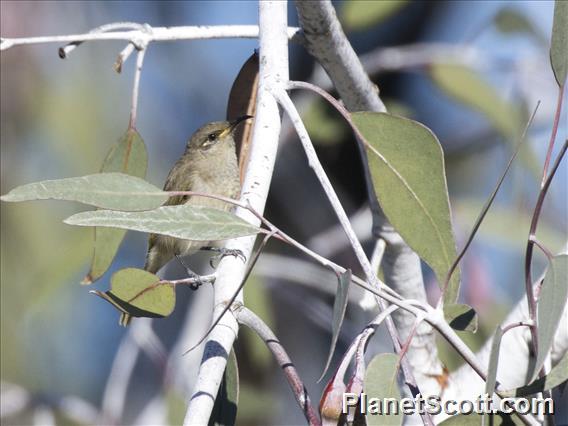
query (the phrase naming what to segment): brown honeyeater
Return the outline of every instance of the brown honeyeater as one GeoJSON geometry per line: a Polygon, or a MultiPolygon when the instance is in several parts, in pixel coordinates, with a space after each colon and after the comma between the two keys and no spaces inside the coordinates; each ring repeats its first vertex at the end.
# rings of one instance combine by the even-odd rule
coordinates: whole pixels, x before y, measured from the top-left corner
{"type": "MultiPolygon", "coordinates": [[[[191,137],[186,146],[185,152],[178,160],[169,173],[164,186],[164,191],[192,191],[227,197],[235,199],[239,197],[241,188],[234,136],[234,131],[241,122],[253,117],[246,115],[231,121],[221,121],[208,123],[199,128],[191,137]]],[[[203,246],[209,246],[209,242],[185,240],[159,234],[150,234],[147,254],[144,269],[154,274],[159,270],[175,256],[187,256],[197,251],[203,246]]],[[[232,205],[222,201],[210,198],[198,196],[172,196],[163,205],[175,205],[186,204],[211,207],[227,211],[232,209],[232,205]]],[[[233,255],[237,253],[228,253],[233,255]]]]}

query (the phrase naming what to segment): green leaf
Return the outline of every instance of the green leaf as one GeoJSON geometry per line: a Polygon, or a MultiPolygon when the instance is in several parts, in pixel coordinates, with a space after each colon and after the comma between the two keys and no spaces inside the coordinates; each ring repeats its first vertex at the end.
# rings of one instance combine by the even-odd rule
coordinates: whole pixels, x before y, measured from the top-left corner
{"type": "Polygon", "coordinates": [[[522,397],[550,390],[563,383],[568,380],[568,354],[565,353],[561,360],[555,365],[547,375],[538,379],[527,385],[511,390],[501,391],[500,394],[504,397],[522,397]]]}
{"type": "Polygon", "coordinates": [[[114,274],[111,279],[111,290],[104,293],[97,291],[92,292],[110,303],[122,313],[120,321],[120,324],[126,326],[130,321],[130,317],[143,317],[160,318],[168,316],[173,311],[175,304],[175,293],[173,285],[167,282],[161,282],[159,277],[153,274],[143,270],[134,268],[127,268],[119,271],[114,274]]]}
{"type": "Polygon", "coordinates": [[[568,3],[564,0],[556,0],[555,2],[553,23],[550,56],[552,68],[556,79],[560,87],[563,87],[566,81],[568,68],[568,3]]]}
{"type": "Polygon", "coordinates": [[[220,426],[235,425],[236,421],[239,395],[239,377],[237,360],[233,350],[229,354],[226,368],[223,377],[211,414],[209,421],[209,426],[220,426]]]}
{"type": "Polygon", "coordinates": [[[233,214],[218,209],[194,205],[185,204],[172,206],[163,206],[153,210],[138,212],[128,212],[105,210],[88,211],[76,214],[64,220],[66,224],[82,226],[104,226],[158,234],[195,241],[207,241],[222,240],[257,234],[261,229],[250,224],[233,214]]]}
{"type": "Polygon", "coordinates": [[[542,35],[525,15],[518,10],[512,7],[504,7],[495,15],[494,22],[497,29],[503,33],[508,34],[523,33],[536,37],[540,42],[544,42],[542,35]]]}
{"type": "MultiPolygon", "coordinates": [[[[379,202],[388,219],[406,242],[435,272],[440,283],[444,282],[445,276],[457,254],[453,237],[442,149],[435,135],[426,127],[412,120],[381,113],[359,112],[351,114],[353,122],[366,140],[368,159],[374,186],[379,202]]],[[[456,301],[459,291],[459,270],[455,271],[444,297],[445,303],[450,304],[456,301]]]]}
{"type": "Polygon", "coordinates": [[[75,201],[103,208],[117,210],[136,211],[153,209],[163,204],[168,197],[165,193],[153,185],[140,178],[120,173],[101,173],[79,177],[51,180],[27,184],[16,188],[0,198],[1,200],[11,202],[52,199],[58,200],[75,201]]]}
{"type": "Polygon", "coordinates": [[[338,278],[338,286],[333,308],[332,325],[332,337],[328,357],[322,374],[318,382],[324,377],[332,360],[342,323],[344,318],[348,300],[348,295],[351,279],[351,270],[347,269],[344,273],[340,274],[338,278]]]}
{"type": "Polygon", "coordinates": [[[383,353],[374,357],[370,363],[365,374],[364,391],[367,396],[367,415],[366,417],[368,426],[381,425],[402,425],[403,417],[402,413],[388,415],[379,413],[386,412],[387,398],[391,400],[397,400],[396,404],[389,405],[391,410],[395,407],[398,410],[401,397],[397,379],[398,371],[397,367],[398,363],[398,355],[390,353],[383,353]],[[380,403],[376,405],[371,402],[376,401],[380,403]],[[379,406],[382,402],[383,407],[379,406]]]}
{"type": "MultiPolygon", "coordinates": [[[[101,170],[102,173],[115,172],[119,172],[134,176],[141,178],[145,177],[147,166],[147,151],[143,140],[135,129],[129,129],[109,151],[103,163],[101,170]]],[[[82,284],[89,284],[97,280],[108,270],[125,235],[126,231],[124,230],[104,228],[95,228],[95,238],[94,251],[90,271],[84,279],[82,284]]]]}
{"type": "Polygon", "coordinates": [[[391,0],[371,1],[352,0],[343,2],[340,14],[342,23],[347,30],[362,30],[379,24],[395,13],[407,4],[408,0],[391,0]]]}
{"type": "Polygon", "coordinates": [[[553,343],[554,337],[560,323],[564,309],[566,305],[568,297],[568,255],[564,254],[552,258],[541,289],[537,307],[537,323],[538,349],[534,366],[529,376],[533,382],[543,365],[553,343]]]}
{"type": "Polygon", "coordinates": [[[478,327],[478,318],[474,309],[466,304],[452,304],[443,306],[444,316],[451,327],[459,331],[468,331],[475,333],[478,327]]]}
{"type": "Polygon", "coordinates": [[[489,363],[485,391],[488,395],[492,396],[495,390],[496,384],[496,380],[499,357],[501,341],[504,333],[502,327],[498,327],[495,331],[492,343],[489,361],[489,363]]]}
{"type": "Polygon", "coordinates": [[[468,67],[452,64],[434,63],[430,68],[430,76],[439,87],[450,96],[460,102],[482,113],[495,129],[508,139],[515,139],[519,133],[520,111],[499,96],[493,87],[480,77],[478,73],[468,67]]]}
{"type": "MultiPolygon", "coordinates": [[[[482,421],[484,414],[478,414],[474,412],[466,415],[456,415],[451,417],[440,423],[440,426],[479,426],[483,424],[482,421]]],[[[524,424],[521,420],[516,417],[500,412],[495,414],[487,415],[491,420],[486,419],[485,424],[493,426],[507,426],[516,425],[523,426],[524,424]]]]}

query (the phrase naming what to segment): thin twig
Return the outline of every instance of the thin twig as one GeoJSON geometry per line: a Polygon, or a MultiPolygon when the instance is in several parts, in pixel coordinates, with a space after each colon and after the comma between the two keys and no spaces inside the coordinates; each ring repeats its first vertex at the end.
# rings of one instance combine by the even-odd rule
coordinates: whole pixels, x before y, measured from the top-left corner
{"type": "Polygon", "coordinates": [[[499,179],[493,191],[483,207],[478,217],[477,218],[465,244],[459,254],[451,265],[446,275],[437,304],[437,307],[441,309],[444,298],[444,294],[447,289],[453,273],[470,246],[476,234],[491,206],[511,166],[517,155],[537,112],[540,105],[540,101],[538,101],[536,106],[523,131],[521,136],[505,169],[499,179]]]}
{"type": "Polygon", "coordinates": [[[148,41],[141,41],[136,47],[138,51],[137,58],[136,67],[134,75],[133,88],[132,92],[131,105],[130,117],[129,122],[129,129],[136,129],[136,123],[138,106],[139,88],[142,69],[144,59],[145,55],[148,45],[148,41]]]}
{"type": "Polygon", "coordinates": [[[118,74],[120,74],[122,70],[122,66],[133,52],[135,48],[134,44],[129,42],[125,48],[121,51],[113,65],[113,67],[118,74]]]}
{"type": "Polygon", "coordinates": [[[557,104],[553,125],[549,142],[547,152],[543,169],[543,173],[541,183],[541,188],[543,187],[547,177],[548,169],[551,158],[554,145],[559,125],[561,114],[563,100],[564,86],[563,84],[559,89],[557,104]]]}
{"type": "MultiPolygon", "coordinates": [[[[565,141],[557,157],[550,173],[541,187],[531,221],[525,256],[525,287],[527,299],[529,314],[530,319],[534,322],[536,321],[536,301],[533,289],[531,268],[534,243],[532,239],[535,235],[546,194],[554,176],[566,152],[568,145],[568,140],[565,141]]],[[[534,326],[531,329],[531,334],[532,348],[536,354],[538,343],[536,330],[534,326]]]]}
{"type": "Polygon", "coordinates": [[[245,325],[254,331],[264,342],[273,355],[278,364],[283,371],[298,403],[309,425],[322,425],[316,411],[312,405],[306,388],[295,367],[282,345],[274,334],[259,316],[244,306],[239,308],[235,311],[235,315],[239,323],[245,325]]]}
{"type": "Polygon", "coordinates": [[[554,256],[550,250],[543,244],[539,241],[537,237],[533,235],[532,234],[529,238],[531,242],[537,246],[545,255],[548,259],[550,261],[553,257],[554,256]]]}
{"type": "MultiPolygon", "coordinates": [[[[386,247],[386,243],[384,239],[378,238],[375,243],[371,257],[371,266],[373,270],[378,276],[380,267],[386,247]]],[[[364,310],[372,310],[377,308],[377,304],[375,298],[371,293],[365,292],[362,298],[359,303],[359,306],[364,310]]]]}
{"type": "MultiPolygon", "coordinates": [[[[141,24],[130,22],[117,22],[115,23],[105,24],[95,28],[90,31],[89,30],[89,34],[95,34],[108,32],[112,31],[123,30],[141,30],[145,27],[141,24]]],[[[67,44],[66,46],[59,48],[58,52],[61,59],[66,59],[72,51],[83,43],[83,41],[74,41],[67,44]]]]}

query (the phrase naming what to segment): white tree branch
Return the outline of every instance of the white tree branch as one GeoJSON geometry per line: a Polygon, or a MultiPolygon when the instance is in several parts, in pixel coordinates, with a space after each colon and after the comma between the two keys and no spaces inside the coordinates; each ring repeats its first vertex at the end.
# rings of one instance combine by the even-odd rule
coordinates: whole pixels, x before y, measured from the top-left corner
{"type": "MultiPolygon", "coordinates": [[[[122,40],[136,43],[141,41],[148,43],[156,41],[194,40],[201,39],[236,38],[259,38],[259,27],[255,25],[229,25],[225,26],[188,26],[166,27],[153,27],[147,26],[143,29],[126,31],[104,32],[99,31],[80,34],[18,38],[0,38],[0,50],[5,50],[17,46],[34,44],[57,43],[79,43],[87,41],[122,40]]],[[[288,38],[300,37],[300,30],[294,27],[286,27],[285,31],[288,38]]]]}
{"type": "MultiPolygon", "coordinates": [[[[251,152],[240,199],[249,203],[257,212],[263,213],[270,185],[276,155],[281,123],[279,109],[270,92],[282,88],[288,79],[288,52],[287,3],[278,1],[259,1],[259,34],[260,39],[259,80],[256,114],[253,130],[251,152]]],[[[205,349],[196,384],[187,411],[184,424],[207,424],[226,364],[226,359],[236,337],[238,326],[233,313],[229,311],[211,333],[205,345],[205,349]]],[[[245,265],[239,260],[226,256],[219,264],[215,286],[215,300],[214,319],[222,311],[237,289],[245,273],[245,265]]],[[[227,247],[241,250],[250,259],[255,237],[246,237],[230,241],[227,247]]],[[[245,209],[238,208],[235,213],[252,224],[258,224],[260,220],[245,209]]]]}

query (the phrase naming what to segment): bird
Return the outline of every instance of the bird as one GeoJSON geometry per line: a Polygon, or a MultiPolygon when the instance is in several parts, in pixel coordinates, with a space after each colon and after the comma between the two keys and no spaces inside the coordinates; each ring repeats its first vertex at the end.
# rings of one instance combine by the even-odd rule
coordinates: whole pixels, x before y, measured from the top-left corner
{"type": "MultiPolygon", "coordinates": [[[[187,143],[184,153],[176,162],[167,177],[164,187],[164,191],[193,191],[226,197],[235,199],[239,197],[241,189],[239,170],[234,137],[234,132],[238,125],[253,117],[249,115],[243,115],[231,121],[217,121],[206,124],[197,129],[187,143]]],[[[158,234],[150,234],[144,269],[149,272],[155,274],[173,258],[177,257],[190,275],[198,278],[194,289],[200,285],[199,277],[190,270],[183,262],[180,257],[190,255],[201,249],[205,249],[220,252],[220,256],[230,255],[244,257],[240,251],[211,247],[212,242],[207,242],[186,240],[158,234]]],[[[226,202],[216,199],[199,196],[174,195],[170,197],[163,205],[179,205],[184,204],[211,207],[226,211],[231,210],[233,206],[226,202]]]]}

